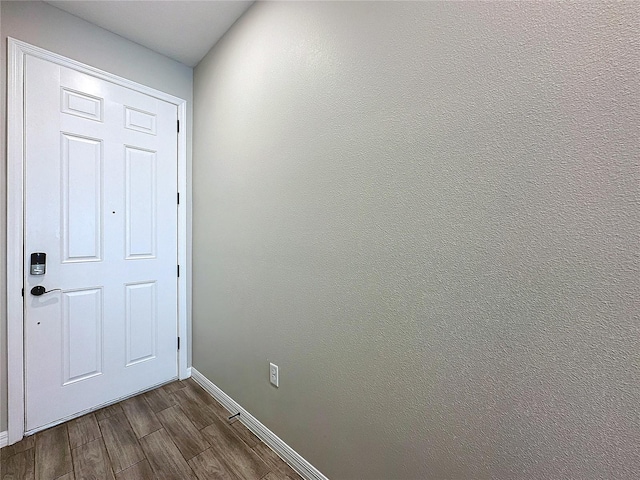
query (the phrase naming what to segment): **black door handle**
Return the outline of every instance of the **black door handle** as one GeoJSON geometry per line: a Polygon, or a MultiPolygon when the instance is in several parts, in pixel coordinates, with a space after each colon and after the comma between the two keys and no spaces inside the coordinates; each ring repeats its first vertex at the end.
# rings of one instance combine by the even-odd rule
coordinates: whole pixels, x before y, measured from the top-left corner
{"type": "Polygon", "coordinates": [[[36,286],[31,289],[30,293],[35,296],[40,296],[46,293],[49,293],[55,291],[60,291],[60,289],[58,289],[46,290],[44,286],[36,286]]]}

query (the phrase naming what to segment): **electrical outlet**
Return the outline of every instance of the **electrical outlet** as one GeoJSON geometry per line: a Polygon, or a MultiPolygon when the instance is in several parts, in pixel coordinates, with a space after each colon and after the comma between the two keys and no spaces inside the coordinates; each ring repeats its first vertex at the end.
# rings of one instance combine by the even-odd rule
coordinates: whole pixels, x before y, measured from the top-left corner
{"type": "Polygon", "coordinates": [[[270,383],[274,385],[275,387],[279,387],[279,370],[278,366],[272,363],[270,363],[269,374],[270,379],[270,383]]]}

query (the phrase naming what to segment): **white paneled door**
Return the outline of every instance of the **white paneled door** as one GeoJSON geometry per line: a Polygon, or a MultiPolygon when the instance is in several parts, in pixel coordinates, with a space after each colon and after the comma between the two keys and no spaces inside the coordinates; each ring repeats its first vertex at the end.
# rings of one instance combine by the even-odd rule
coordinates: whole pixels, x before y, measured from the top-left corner
{"type": "Polygon", "coordinates": [[[32,431],[177,377],[177,106],[83,73],[29,55],[25,64],[25,225],[24,258],[26,431],[32,431]],[[46,274],[31,275],[31,253],[46,252],[46,274]],[[47,293],[39,295],[33,287],[43,286],[47,293]]]}

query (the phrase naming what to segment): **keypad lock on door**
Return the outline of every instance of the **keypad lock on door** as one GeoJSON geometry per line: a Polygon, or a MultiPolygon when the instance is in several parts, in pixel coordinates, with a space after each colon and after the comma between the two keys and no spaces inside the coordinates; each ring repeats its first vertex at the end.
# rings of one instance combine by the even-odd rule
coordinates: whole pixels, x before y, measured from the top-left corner
{"type": "MultiPolygon", "coordinates": [[[[36,252],[31,254],[30,259],[30,275],[44,275],[46,272],[46,253],[42,252],[36,252]]],[[[40,296],[47,293],[61,290],[59,289],[46,290],[44,286],[34,286],[30,291],[31,294],[35,296],[40,296]]]]}
{"type": "Polygon", "coordinates": [[[44,275],[46,272],[46,253],[41,252],[31,253],[30,262],[30,275],[44,275]]]}

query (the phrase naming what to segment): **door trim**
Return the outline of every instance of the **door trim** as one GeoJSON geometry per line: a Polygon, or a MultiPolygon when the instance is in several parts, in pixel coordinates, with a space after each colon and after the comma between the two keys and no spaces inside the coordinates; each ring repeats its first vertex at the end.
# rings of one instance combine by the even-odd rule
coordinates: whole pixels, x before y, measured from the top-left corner
{"type": "Polygon", "coordinates": [[[181,267],[178,282],[178,335],[182,340],[178,356],[178,375],[181,380],[189,376],[188,359],[188,349],[191,343],[188,337],[188,321],[190,310],[187,279],[190,275],[190,263],[187,256],[187,248],[192,238],[186,224],[190,206],[187,193],[187,129],[186,100],[165,93],[12,38],[8,38],[7,133],[7,313],[8,401],[8,443],[12,444],[22,439],[25,431],[24,336],[23,270],[24,218],[24,143],[25,139],[24,108],[24,67],[26,55],[30,55],[110,82],[176,105],[180,124],[178,136],[178,190],[182,195],[178,210],[178,262],[181,267]]]}

